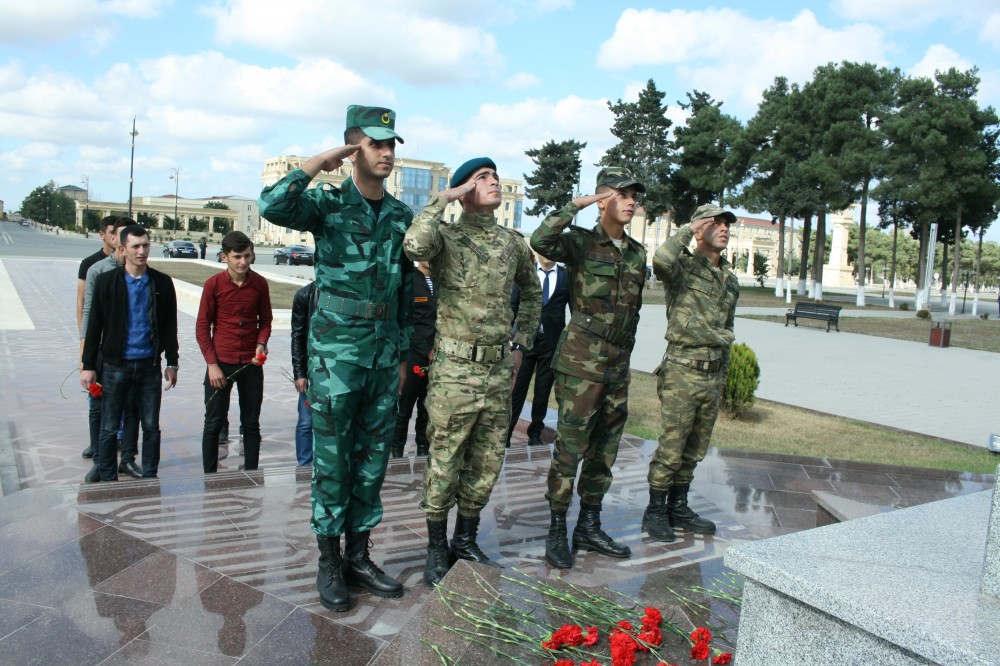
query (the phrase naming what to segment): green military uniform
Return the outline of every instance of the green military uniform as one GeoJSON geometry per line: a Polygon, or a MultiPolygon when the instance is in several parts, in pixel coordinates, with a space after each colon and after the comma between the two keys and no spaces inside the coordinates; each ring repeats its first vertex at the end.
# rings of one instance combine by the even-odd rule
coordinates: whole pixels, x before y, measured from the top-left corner
{"type": "Polygon", "coordinates": [[[713,267],[705,256],[687,249],[694,235],[690,226],[685,226],[658,248],[653,261],[653,272],[664,285],[667,315],[667,349],[658,370],[658,392],[661,402],[662,431],[658,440],[659,444],[650,464],[648,479],[651,489],[666,490],[675,485],[686,486],[692,482],[695,467],[705,456],[717,416],[722,389],[727,375],[735,312],[739,291],[738,279],[732,272],[728,261],[722,257],[718,268],[713,267]]]}
{"type": "Polygon", "coordinates": [[[610,486],[614,464],[628,413],[627,405],[630,358],[634,342],[646,272],[646,253],[641,244],[625,235],[625,246],[620,251],[599,223],[592,230],[568,226],[579,209],[571,202],[559,211],[548,216],[531,237],[531,247],[547,258],[565,263],[570,279],[572,316],[560,339],[554,356],[555,394],[559,409],[558,431],[546,496],[553,510],[565,510],[570,503],[579,462],[583,459],[578,491],[583,504],[599,505],[610,486]]]}
{"type": "Polygon", "coordinates": [[[314,234],[320,262],[315,266],[318,303],[309,325],[308,401],[313,411],[314,449],[311,527],[318,535],[332,537],[345,532],[368,532],[382,520],[382,505],[379,495],[388,462],[388,440],[394,424],[395,399],[398,387],[398,364],[408,356],[411,331],[412,265],[402,254],[403,238],[413,216],[409,208],[385,192],[378,217],[350,179],[337,188],[328,185],[307,190],[309,175],[297,169],[262,192],[259,203],[261,215],[273,223],[314,234]]]}
{"type": "Polygon", "coordinates": [[[444,521],[457,500],[459,515],[476,519],[488,501],[502,465],[510,416],[513,361],[509,356],[511,323],[510,293],[515,282],[520,286],[522,294],[514,343],[530,348],[534,338],[523,332],[537,330],[541,305],[541,289],[532,266],[530,252],[522,237],[515,231],[499,226],[493,213],[463,213],[454,225],[438,222],[448,203],[443,197],[434,196],[413,223],[405,237],[405,253],[413,260],[428,261],[438,297],[437,333],[426,401],[429,417],[428,437],[430,446],[421,505],[429,521],[444,521]]]}

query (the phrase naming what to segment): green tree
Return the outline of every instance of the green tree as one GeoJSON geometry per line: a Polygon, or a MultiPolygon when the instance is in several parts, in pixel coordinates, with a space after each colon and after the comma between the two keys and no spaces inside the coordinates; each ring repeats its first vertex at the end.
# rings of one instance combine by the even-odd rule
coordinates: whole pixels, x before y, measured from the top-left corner
{"type": "Polygon", "coordinates": [[[531,175],[524,174],[526,185],[525,194],[535,202],[532,207],[526,210],[526,215],[543,216],[560,209],[572,200],[579,181],[582,164],[580,153],[587,144],[570,139],[560,142],[548,141],[541,148],[529,149],[524,153],[537,165],[531,175]]]}
{"type": "Polygon", "coordinates": [[[46,223],[66,229],[75,227],[75,201],[58,191],[55,183],[51,181],[44,185],[36,188],[23,199],[21,206],[21,215],[37,222],[46,223]]]}
{"type": "Polygon", "coordinates": [[[753,273],[755,278],[759,283],[762,288],[770,268],[768,259],[765,254],[759,251],[755,251],[753,259],[753,273]]]}
{"type": "Polygon", "coordinates": [[[675,167],[670,176],[671,196],[675,220],[687,221],[699,205],[718,201],[721,205],[725,205],[727,190],[733,190],[741,179],[733,170],[738,170],[733,163],[732,153],[743,129],[738,120],[721,112],[722,102],[716,102],[706,93],[697,90],[687,93],[688,103],[678,102],[681,107],[690,112],[684,126],[675,127],[674,139],[671,145],[675,167]]]}
{"type": "Polygon", "coordinates": [[[137,215],[136,222],[140,225],[148,230],[153,229],[157,227],[158,220],[155,214],[140,211],[137,215]]]}
{"type": "Polygon", "coordinates": [[[615,116],[614,123],[610,131],[618,139],[618,143],[608,149],[598,165],[605,166],[619,166],[629,168],[636,178],[644,184],[646,192],[642,200],[648,225],[670,209],[670,164],[668,131],[672,123],[665,115],[667,107],[661,103],[666,93],[658,91],[653,80],[649,79],[646,86],[639,94],[637,102],[624,102],[620,99],[615,103],[608,102],[609,108],[615,116]]]}
{"type": "Polygon", "coordinates": [[[206,217],[191,216],[188,221],[188,232],[205,232],[208,228],[208,218],[206,217]]]}
{"type": "Polygon", "coordinates": [[[103,218],[98,210],[85,210],[83,215],[85,228],[89,231],[95,232],[100,231],[101,222],[103,218]]]}
{"type": "MultiPolygon", "coordinates": [[[[230,218],[214,216],[210,218],[212,226],[212,230],[218,233],[224,234],[229,232],[232,227],[232,221],[230,218]]],[[[231,210],[227,204],[221,201],[209,201],[204,204],[203,208],[221,210],[231,210]]],[[[207,220],[206,222],[206,231],[207,229],[207,220]]]]}

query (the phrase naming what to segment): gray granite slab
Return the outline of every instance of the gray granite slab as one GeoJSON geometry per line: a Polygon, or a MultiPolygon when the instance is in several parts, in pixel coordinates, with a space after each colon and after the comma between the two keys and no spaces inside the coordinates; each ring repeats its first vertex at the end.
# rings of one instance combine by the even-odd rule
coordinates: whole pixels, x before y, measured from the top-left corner
{"type": "MultiPolygon", "coordinates": [[[[997,484],[994,489],[990,514],[982,577],[982,592],[992,598],[1000,600],[1000,484],[997,484]]],[[[1000,465],[996,472],[1000,475],[1000,465]]]]}
{"type": "Polygon", "coordinates": [[[996,664],[1000,648],[1000,603],[979,593],[992,493],[983,492],[730,548],[725,555],[725,564],[753,581],[937,664],[996,664]]]}

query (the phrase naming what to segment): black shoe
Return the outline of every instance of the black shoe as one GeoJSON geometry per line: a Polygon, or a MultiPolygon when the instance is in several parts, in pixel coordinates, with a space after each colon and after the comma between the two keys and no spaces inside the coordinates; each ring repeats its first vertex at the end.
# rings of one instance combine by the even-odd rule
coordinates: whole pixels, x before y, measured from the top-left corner
{"type": "Polygon", "coordinates": [[[438,584],[447,573],[449,568],[448,561],[447,520],[435,521],[428,519],[426,523],[429,535],[426,564],[423,576],[425,583],[432,587],[438,584]]]}
{"type": "Polygon", "coordinates": [[[119,473],[124,473],[133,478],[142,478],[142,469],[133,461],[122,461],[118,468],[119,473]]]}
{"type": "Polygon", "coordinates": [[[404,447],[403,445],[396,446],[398,445],[393,444],[390,448],[390,452],[391,458],[399,458],[403,457],[404,447]]]}
{"type": "Polygon", "coordinates": [[[95,454],[95,450],[93,446],[88,446],[83,450],[82,454],[82,458],[88,459],[92,459],[95,454]]]}
{"type": "Polygon", "coordinates": [[[666,506],[667,492],[650,488],[650,501],[643,515],[641,529],[649,534],[651,539],[668,543],[675,541],[675,535],[671,526],[666,506]]]}
{"type": "Polygon", "coordinates": [[[529,435],[528,442],[528,446],[545,446],[545,444],[541,439],[540,435],[529,435]]]}
{"type": "Polygon", "coordinates": [[[479,516],[473,517],[468,517],[458,514],[456,522],[455,530],[448,554],[449,564],[453,564],[458,560],[465,560],[499,568],[503,567],[493,561],[481,550],[476,542],[477,533],[480,520],[479,516]]]}
{"type": "Polygon", "coordinates": [[[630,548],[615,541],[601,529],[600,517],[601,505],[589,505],[581,504],[580,513],[572,538],[573,546],[579,549],[586,549],[606,556],[618,558],[628,558],[631,554],[630,548]]]}
{"type": "Polygon", "coordinates": [[[91,469],[85,476],[84,482],[88,484],[97,483],[101,481],[100,471],[97,465],[93,465],[91,469]]]}
{"type": "Polygon", "coordinates": [[[222,460],[227,458],[229,454],[229,450],[227,445],[220,445],[218,451],[217,460],[222,460]]]}
{"type": "Polygon", "coordinates": [[[418,457],[425,457],[429,455],[429,442],[417,442],[416,455],[418,457]]]}
{"type": "Polygon", "coordinates": [[[344,578],[346,582],[358,585],[369,591],[376,596],[388,598],[396,598],[402,596],[404,591],[403,586],[395,579],[387,575],[370,559],[369,548],[369,532],[346,533],[346,539],[343,566],[344,578]]]}
{"type": "Polygon", "coordinates": [[[666,505],[670,523],[673,527],[690,531],[697,534],[714,534],[717,530],[714,522],[702,518],[688,506],[688,499],[689,485],[674,485],[670,489],[666,505]]]}
{"type": "Polygon", "coordinates": [[[324,607],[332,611],[341,612],[349,610],[351,605],[351,599],[343,576],[340,546],[340,537],[325,537],[317,536],[317,541],[320,549],[319,568],[317,575],[317,588],[321,603],[324,607]]]}
{"type": "Polygon", "coordinates": [[[550,528],[546,540],[545,559],[550,565],[562,569],[571,569],[573,564],[573,558],[567,540],[566,510],[551,510],[550,528]]]}
{"type": "Polygon", "coordinates": [[[223,445],[229,442],[229,430],[228,425],[220,430],[219,437],[219,443],[221,447],[223,445]]]}

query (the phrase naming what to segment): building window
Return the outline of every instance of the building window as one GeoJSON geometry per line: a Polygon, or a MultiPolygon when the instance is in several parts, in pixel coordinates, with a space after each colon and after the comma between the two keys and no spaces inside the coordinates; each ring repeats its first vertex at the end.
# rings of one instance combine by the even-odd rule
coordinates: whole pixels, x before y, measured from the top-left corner
{"type": "Polygon", "coordinates": [[[514,213],[513,228],[517,229],[521,229],[522,201],[516,201],[515,204],[514,213]]]}
{"type": "Polygon", "coordinates": [[[419,190],[430,191],[432,184],[432,175],[428,170],[409,167],[402,167],[402,187],[406,190],[419,190]]]}
{"type": "Polygon", "coordinates": [[[409,207],[415,215],[419,214],[427,203],[430,197],[428,193],[409,193],[405,192],[400,195],[400,201],[409,207]]]}

